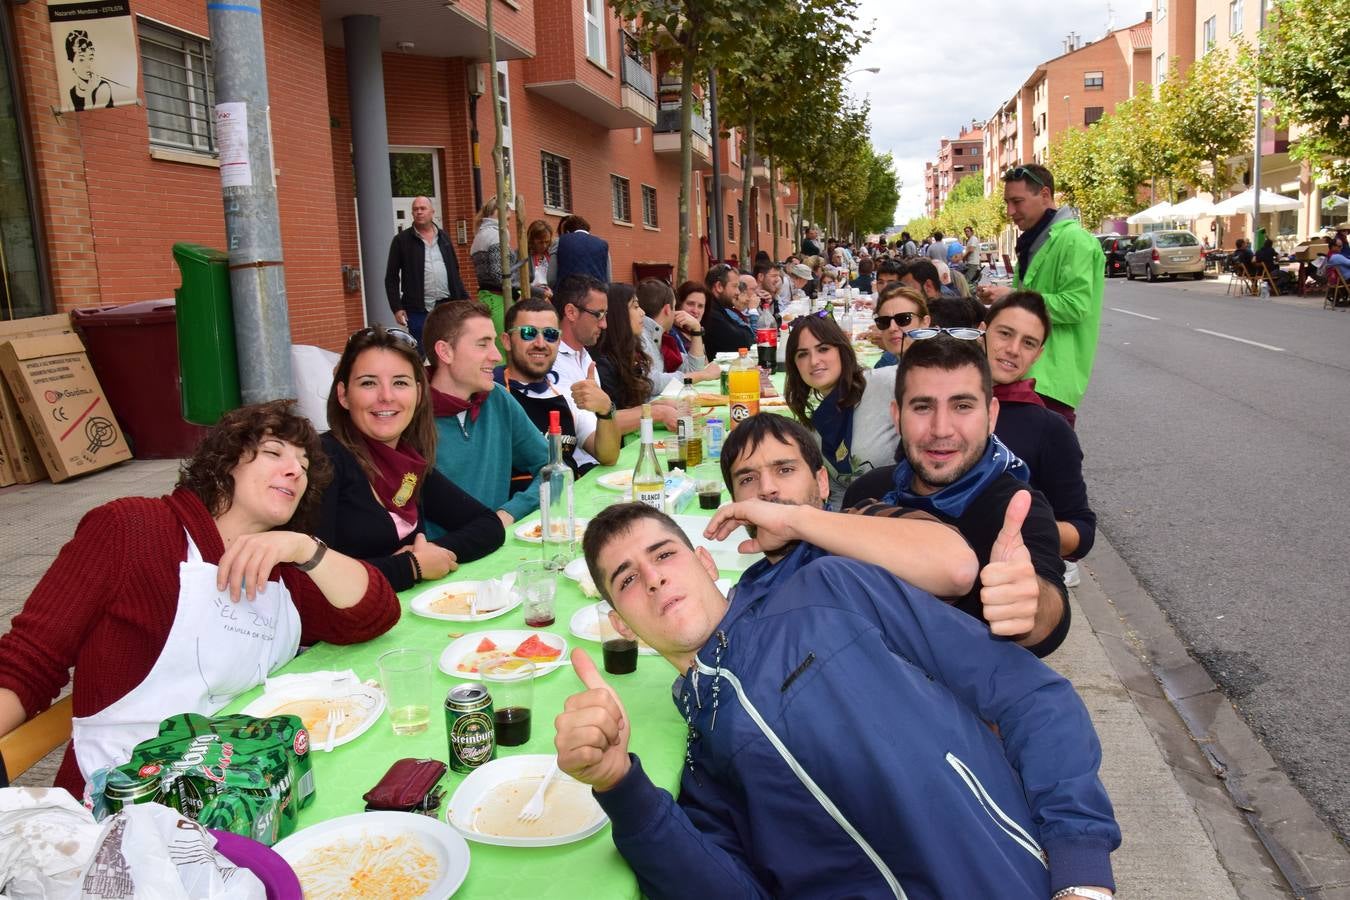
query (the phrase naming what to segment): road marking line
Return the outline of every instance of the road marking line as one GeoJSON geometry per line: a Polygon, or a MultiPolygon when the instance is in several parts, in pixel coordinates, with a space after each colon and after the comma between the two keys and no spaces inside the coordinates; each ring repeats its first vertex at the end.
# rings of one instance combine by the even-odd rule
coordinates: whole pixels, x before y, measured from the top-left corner
{"type": "Polygon", "coordinates": [[[1194,331],[1250,345],[1277,352],[1285,352],[1285,348],[1270,345],[1214,331],[1199,328],[1195,328],[1194,331]]]}
{"type": "Polygon", "coordinates": [[[1125,314],[1153,321],[1160,321],[1159,317],[1151,316],[1125,309],[1114,307],[1110,307],[1111,310],[1125,314]]]}

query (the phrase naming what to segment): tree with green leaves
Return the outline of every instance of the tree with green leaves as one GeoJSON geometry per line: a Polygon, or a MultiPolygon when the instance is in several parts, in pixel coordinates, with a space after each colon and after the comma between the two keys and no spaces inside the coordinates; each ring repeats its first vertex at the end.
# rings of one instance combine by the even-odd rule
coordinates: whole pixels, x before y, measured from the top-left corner
{"type": "Polygon", "coordinates": [[[1172,73],[1158,89],[1164,135],[1175,152],[1175,162],[1169,175],[1217,198],[1233,183],[1227,160],[1243,153],[1248,146],[1254,129],[1254,78],[1245,53],[1233,58],[1221,53],[1209,53],[1195,62],[1182,77],[1177,75],[1175,64],[1172,73]]]}
{"type": "Polygon", "coordinates": [[[924,219],[921,224],[923,231],[915,231],[913,227],[916,223],[912,222],[906,228],[914,236],[920,237],[938,229],[949,235],[958,236],[967,225],[980,236],[991,236],[997,233],[1006,222],[1001,192],[984,196],[982,175],[970,174],[959,180],[949,193],[937,216],[932,220],[924,219]]]}
{"type": "Polygon", "coordinates": [[[1308,131],[1298,136],[1290,151],[1292,157],[1309,162],[1315,173],[1340,191],[1350,191],[1350,130],[1346,124],[1350,111],[1350,17],[1336,13],[1332,7],[1309,0],[1286,0],[1274,5],[1268,36],[1255,61],[1265,95],[1272,99],[1279,122],[1304,126],[1308,131]]]}

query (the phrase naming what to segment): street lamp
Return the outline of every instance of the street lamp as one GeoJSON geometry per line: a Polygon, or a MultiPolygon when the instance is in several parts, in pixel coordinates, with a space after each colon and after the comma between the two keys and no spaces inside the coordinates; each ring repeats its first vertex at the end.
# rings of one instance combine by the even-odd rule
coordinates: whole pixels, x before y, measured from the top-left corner
{"type": "Polygon", "coordinates": [[[874,74],[878,74],[880,71],[880,67],[873,66],[871,67],[863,67],[852,70],[846,73],[842,77],[843,79],[847,79],[851,76],[858,73],[863,72],[874,74]]]}

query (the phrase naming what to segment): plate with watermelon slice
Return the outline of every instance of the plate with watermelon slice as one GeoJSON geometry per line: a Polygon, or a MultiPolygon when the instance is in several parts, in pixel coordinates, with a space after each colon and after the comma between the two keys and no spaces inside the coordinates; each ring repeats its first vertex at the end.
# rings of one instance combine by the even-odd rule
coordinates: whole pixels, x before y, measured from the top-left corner
{"type": "Polygon", "coordinates": [[[440,656],[439,667],[441,671],[452,676],[469,680],[479,680],[478,667],[485,659],[507,657],[533,661],[536,665],[536,678],[571,662],[568,657],[568,642],[564,637],[549,632],[530,630],[488,630],[464,635],[447,646],[440,656]]]}

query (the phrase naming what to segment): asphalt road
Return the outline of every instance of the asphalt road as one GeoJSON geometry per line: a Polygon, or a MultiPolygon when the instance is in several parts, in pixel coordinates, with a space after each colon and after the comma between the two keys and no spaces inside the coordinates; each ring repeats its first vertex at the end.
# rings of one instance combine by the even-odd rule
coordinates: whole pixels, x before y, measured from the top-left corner
{"type": "Polygon", "coordinates": [[[1226,298],[1221,283],[1150,283],[1108,281],[1095,373],[1080,412],[1078,431],[1085,453],[1085,474],[1100,526],[1171,619],[1178,632],[1297,785],[1345,840],[1350,832],[1350,582],[1350,310],[1322,311],[1320,300],[1226,298]]]}

